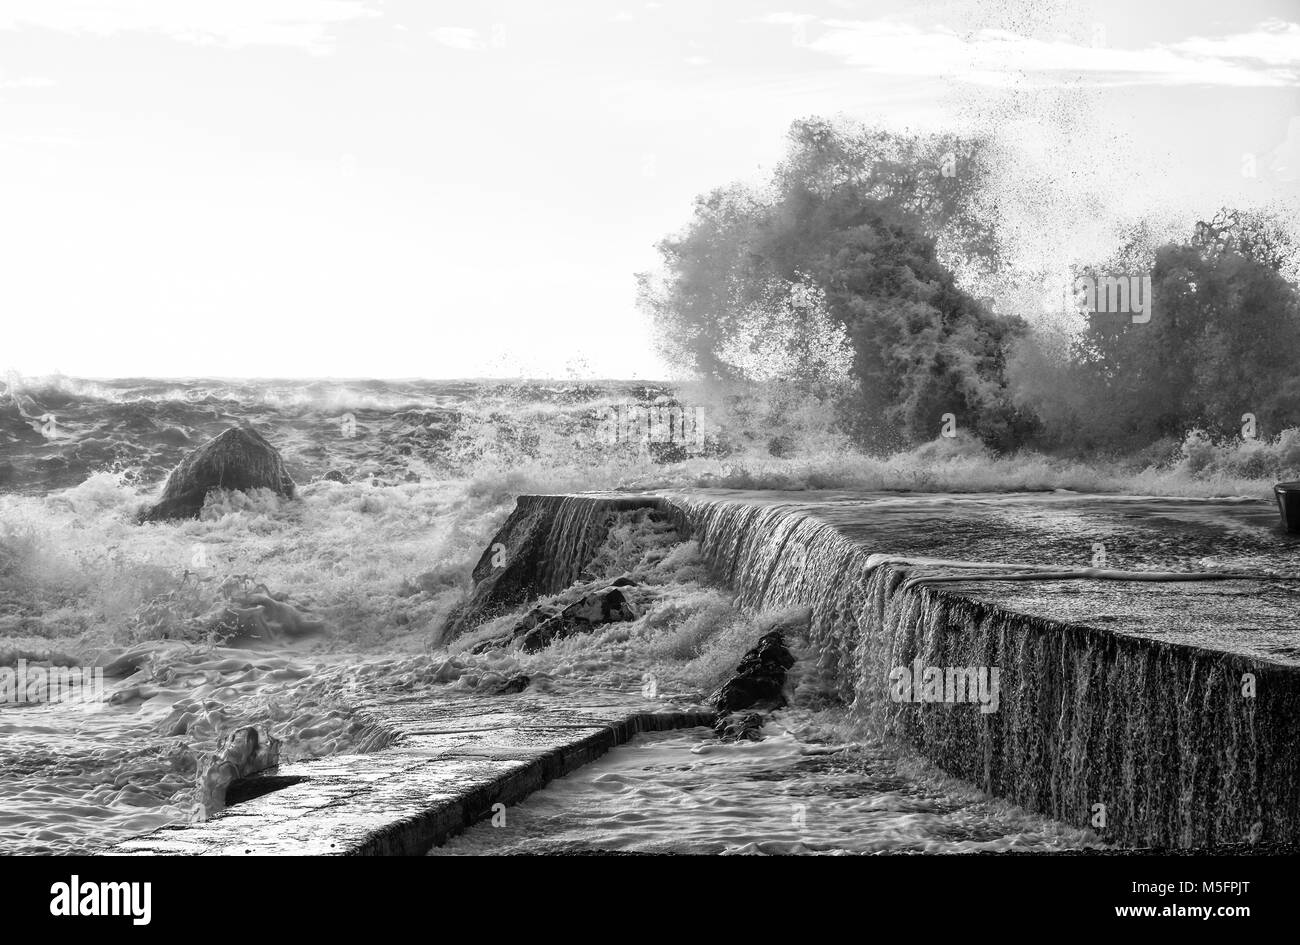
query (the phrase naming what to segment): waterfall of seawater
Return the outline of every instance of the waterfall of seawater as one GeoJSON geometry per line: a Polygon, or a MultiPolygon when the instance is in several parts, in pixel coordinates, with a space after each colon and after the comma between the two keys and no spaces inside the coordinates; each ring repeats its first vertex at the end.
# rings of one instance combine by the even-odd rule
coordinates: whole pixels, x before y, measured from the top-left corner
{"type": "Polygon", "coordinates": [[[546,593],[557,593],[577,580],[583,568],[591,559],[621,514],[648,507],[659,508],[664,504],[659,500],[636,497],[560,496],[558,506],[549,517],[549,535],[543,545],[549,557],[542,563],[541,586],[546,593]]]}
{"type": "Polygon", "coordinates": [[[680,493],[671,499],[710,562],[749,608],[775,608],[802,605],[812,609],[808,650],[815,655],[814,677],[825,691],[855,708],[873,732],[908,743],[945,770],[1001,797],[1074,825],[1098,827],[1104,839],[1131,845],[1189,847],[1257,840],[1295,840],[1300,817],[1294,786],[1299,762],[1293,750],[1300,699],[1293,673],[1246,657],[1113,633],[1009,612],[930,586],[905,587],[906,567],[868,561],[869,553],[832,526],[788,505],[680,493]],[[914,666],[999,668],[996,712],[973,705],[925,704],[891,699],[891,669],[914,666]],[[1241,699],[1238,683],[1247,672],[1258,677],[1258,697],[1241,699]]]}
{"type": "Polygon", "coordinates": [[[551,556],[544,564],[543,585],[549,593],[557,592],[576,580],[582,566],[591,556],[596,545],[604,536],[613,517],[607,502],[584,500],[574,496],[566,496],[562,500],[551,524],[550,538],[544,543],[551,556]]]}

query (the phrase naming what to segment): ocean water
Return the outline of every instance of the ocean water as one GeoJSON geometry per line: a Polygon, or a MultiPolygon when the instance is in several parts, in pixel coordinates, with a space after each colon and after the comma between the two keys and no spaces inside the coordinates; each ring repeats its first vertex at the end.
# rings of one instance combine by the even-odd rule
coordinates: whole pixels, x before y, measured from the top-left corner
{"type": "MultiPolygon", "coordinates": [[[[638,690],[650,671],[667,691],[706,694],[721,681],[772,617],[738,611],[729,592],[713,583],[693,543],[666,536],[633,515],[612,532],[602,556],[612,573],[634,573],[640,619],[560,642],[540,653],[468,651],[492,626],[445,646],[440,634],[444,618],[469,590],[470,569],[521,493],[682,486],[815,487],[841,476],[844,486],[879,486],[916,468],[868,464],[820,441],[816,460],[745,453],[747,442],[766,443],[768,429],[735,426],[728,447],[692,454],[674,445],[611,442],[605,420],[611,409],[677,402],[668,387],[632,383],[97,381],[11,378],[0,395],[0,668],[52,664],[102,668],[103,686],[88,700],[0,702],[0,852],[78,853],[198,815],[196,771],[232,730],[250,724],[280,740],[285,761],[382,748],[388,738],[355,707],[372,692],[488,689],[513,673],[527,673],[536,687],[638,690]],[[248,422],[280,449],[299,488],[294,502],[266,494],[212,496],[196,520],[140,526],[134,518],[183,455],[223,429],[248,422]],[[238,589],[257,585],[324,629],[296,639],[228,638],[217,621],[238,589]]],[[[880,749],[861,733],[837,732],[837,761],[814,771],[804,761],[826,755],[827,737],[808,734],[817,717],[762,744],[698,752],[700,734],[668,737],[632,751],[645,775],[627,775],[625,803],[648,800],[660,781],[688,797],[708,785],[708,815],[687,805],[651,816],[635,831],[614,820],[553,826],[558,834],[588,845],[602,831],[624,846],[688,839],[697,852],[756,850],[968,849],[985,836],[1077,845],[1087,838],[974,800],[968,787],[952,787],[902,766],[882,782],[880,749]],[[846,794],[853,839],[832,831],[809,839],[745,827],[755,781],[781,786],[767,813],[779,819],[790,790],[846,794]],[[947,819],[912,831],[907,798],[933,797],[947,819]],[[902,798],[895,816],[875,817],[869,795],[902,798]]],[[[609,785],[592,787],[595,768],[551,787],[539,803],[579,809],[609,785]]],[[[972,478],[958,456],[935,480],[972,478]]]]}
{"type": "Polygon", "coordinates": [[[10,378],[0,399],[0,667],[60,665],[103,667],[102,687],[89,699],[49,700],[44,692],[0,701],[0,851],[75,852],[196,816],[195,777],[203,758],[233,729],[252,723],[281,740],[286,761],[378,747],[385,739],[353,711],[360,693],[395,686],[473,685],[495,678],[498,667],[451,663],[435,644],[443,616],[466,592],[472,564],[521,491],[576,488],[635,470],[644,458],[603,444],[600,424],[610,405],[653,401],[661,390],[618,384],[333,383],[43,379],[10,378]],[[140,526],[133,519],[182,456],[220,431],[250,423],[280,449],[300,491],[293,503],[266,494],[214,496],[198,520],[140,526]],[[230,589],[258,585],[325,629],[296,640],[225,639],[212,625],[230,603],[230,589]]]}
{"type": "Polygon", "coordinates": [[[11,376],[0,392],[0,490],[29,494],[76,487],[94,473],[111,473],[127,484],[149,485],[163,478],[185,453],[234,424],[247,423],[271,437],[298,482],[310,481],[334,470],[350,481],[372,480],[381,484],[479,475],[496,464],[536,461],[576,466],[607,463],[611,451],[599,441],[609,409],[630,404],[651,404],[671,393],[668,386],[628,382],[306,381],[192,379],[178,380],[89,380],[61,377],[26,380],[11,376]]]}
{"type": "Polygon", "coordinates": [[[782,711],[770,718],[760,742],[719,743],[708,729],[643,734],[583,768],[429,852],[434,856],[545,854],[602,851],[731,855],[856,855],[898,853],[1060,852],[1100,844],[1090,831],[1071,828],[990,797],[894,749],[869,741],[835,738],[808,729],[806,713],[782,711]]]}

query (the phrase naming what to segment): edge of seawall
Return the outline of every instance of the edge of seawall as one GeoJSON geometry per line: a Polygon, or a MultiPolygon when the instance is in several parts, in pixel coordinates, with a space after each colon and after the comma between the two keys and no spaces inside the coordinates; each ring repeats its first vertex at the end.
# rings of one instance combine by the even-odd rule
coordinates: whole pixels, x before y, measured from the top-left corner
{"type": "Polygon", "coordinates": [[[283,765],[241,783],[268,788],[205,821],[165,827],[119,843],[104,852],[113,855],[421,855],[470,826],[511,805],[644,732],[713,724],[713,713],[675,709],[638,700],[575,699],[556,702],[521,696],[435,700],[418,697],[386,701],[365,707],[395,732],[396,743],[377,752],[336,756],[283,765]]]}
{"type": "Polygon", "coordinates": [[[757,500],[753,495],[667,491],[659,493],[525,496],[494,541],[508,544],[522,528],[550,549],[552,582],[577,577],[619,512],[643,508],[674,523],[683,538],[694,538],[716,573],[752,610],[804,606],[811,609],[810,647],[817,664],[809,668],[835,698],[854,709],[871,731],[902,741],[947,772],[992,794],[1072,825],[1092,828],[1104,841],[1133,847],[1202,848],[1253,841],[1297,842],[1300,830],[1300,670],[1267,659],[1018,612],[961,590],[905,586],[906,567],[869,560],[873,551],[834,525],[810,513],[806,503],[757,500]],[[906,703],[890,699],[890,670],[919,662],[926,667],[1000,667],[1001,697],[997,711],[984,713],[974,706],[906,703]],[[1243,698],[1239,682],[1247,672],[1257,679],[1258,695],[1243,698]]]}
{"type": "Polygon", "coordinates": [[[1247,655],[1223,652],[1014,612],[962,592],[926,587],[904,588],[905,568],[869,562],[869,550],[798,506],[674,492],[668,496],[710,562],[750,608],[811,607],[810,649],[818,658],[817,672],[878,731],[906,742],[944,770],[1014,803],[1077,826],[1091,826],[1103,840],[1134,846],[1189,848],[1256,840],[1294,842],[1300,838],[1300,754],[1300,670],[1247,655]],[[903,703],[890,700],[890,670],[916,662],[936,667],[1000,667],[1002,697],[997,712],[983,713],[972,706],[903,703]],[[1239,682],[1249,672],[1258,680],[1258,695],[1244,699],[1239,682]]]}

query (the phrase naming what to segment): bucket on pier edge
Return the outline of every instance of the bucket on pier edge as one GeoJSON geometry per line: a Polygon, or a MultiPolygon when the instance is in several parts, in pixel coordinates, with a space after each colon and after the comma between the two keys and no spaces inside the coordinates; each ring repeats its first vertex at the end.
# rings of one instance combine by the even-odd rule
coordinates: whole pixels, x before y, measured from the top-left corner
{"type": "Polygon", "coordinates": [[[1287,531],[1300,534],[1300,481],[1277,483],[1274,488],[1283,526],[1287,531]]]}

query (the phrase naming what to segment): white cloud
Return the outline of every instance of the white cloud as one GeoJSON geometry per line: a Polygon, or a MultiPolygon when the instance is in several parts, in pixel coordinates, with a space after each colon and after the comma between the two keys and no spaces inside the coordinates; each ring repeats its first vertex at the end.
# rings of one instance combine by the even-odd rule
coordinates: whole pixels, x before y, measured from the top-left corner
{"type": "Polygon", "coordinates": [[[175,0],[79,0],[58,4],[43,0],[6,0],[0,8],[0,29],[16,30],[25,27],[38,27],[68,32],[111,35],[127,32],[157,33],[182,42],[233,47],[269,45],[295,47],[319,54],[332,51],[335,41],[330,31],[336,25],[381,15],[362,0],[223,0],[219,3],[179,2],[175,0]]]}
{"type": "MultiPolygon", "coordinates": [[[[923,28],[892,19],[865,21],[824,20],[808,32],[807,48],[840,58],[846,64],[882,74],[947,78],[984,86],[1087,84],[1103,86],[1148,85],[1290,86],[1300,82],[1300,25],[1271,19],[1248,32],[1213,38],[1195,38],[1137,49],[1085,44],[1065,37],[1033,38],[1005,30],[985,29],[965,34],[942,27],[923,28]]],[[[761,21],[774,25],[804,24],[806,19],[793,13],[770,14],[761,21]]]]}
{"type": "Polygon", "coordinates": [[[1212,38],[1193,38],[1173,44],[1169,48],[1195,56],[1227,58],[1253,59],[1269,65],[1295,68],[1300,62],[1300,23],[1291,23],[1276,19],[1272,19],[1261,24],[1250,32],[1212,38]]]}

